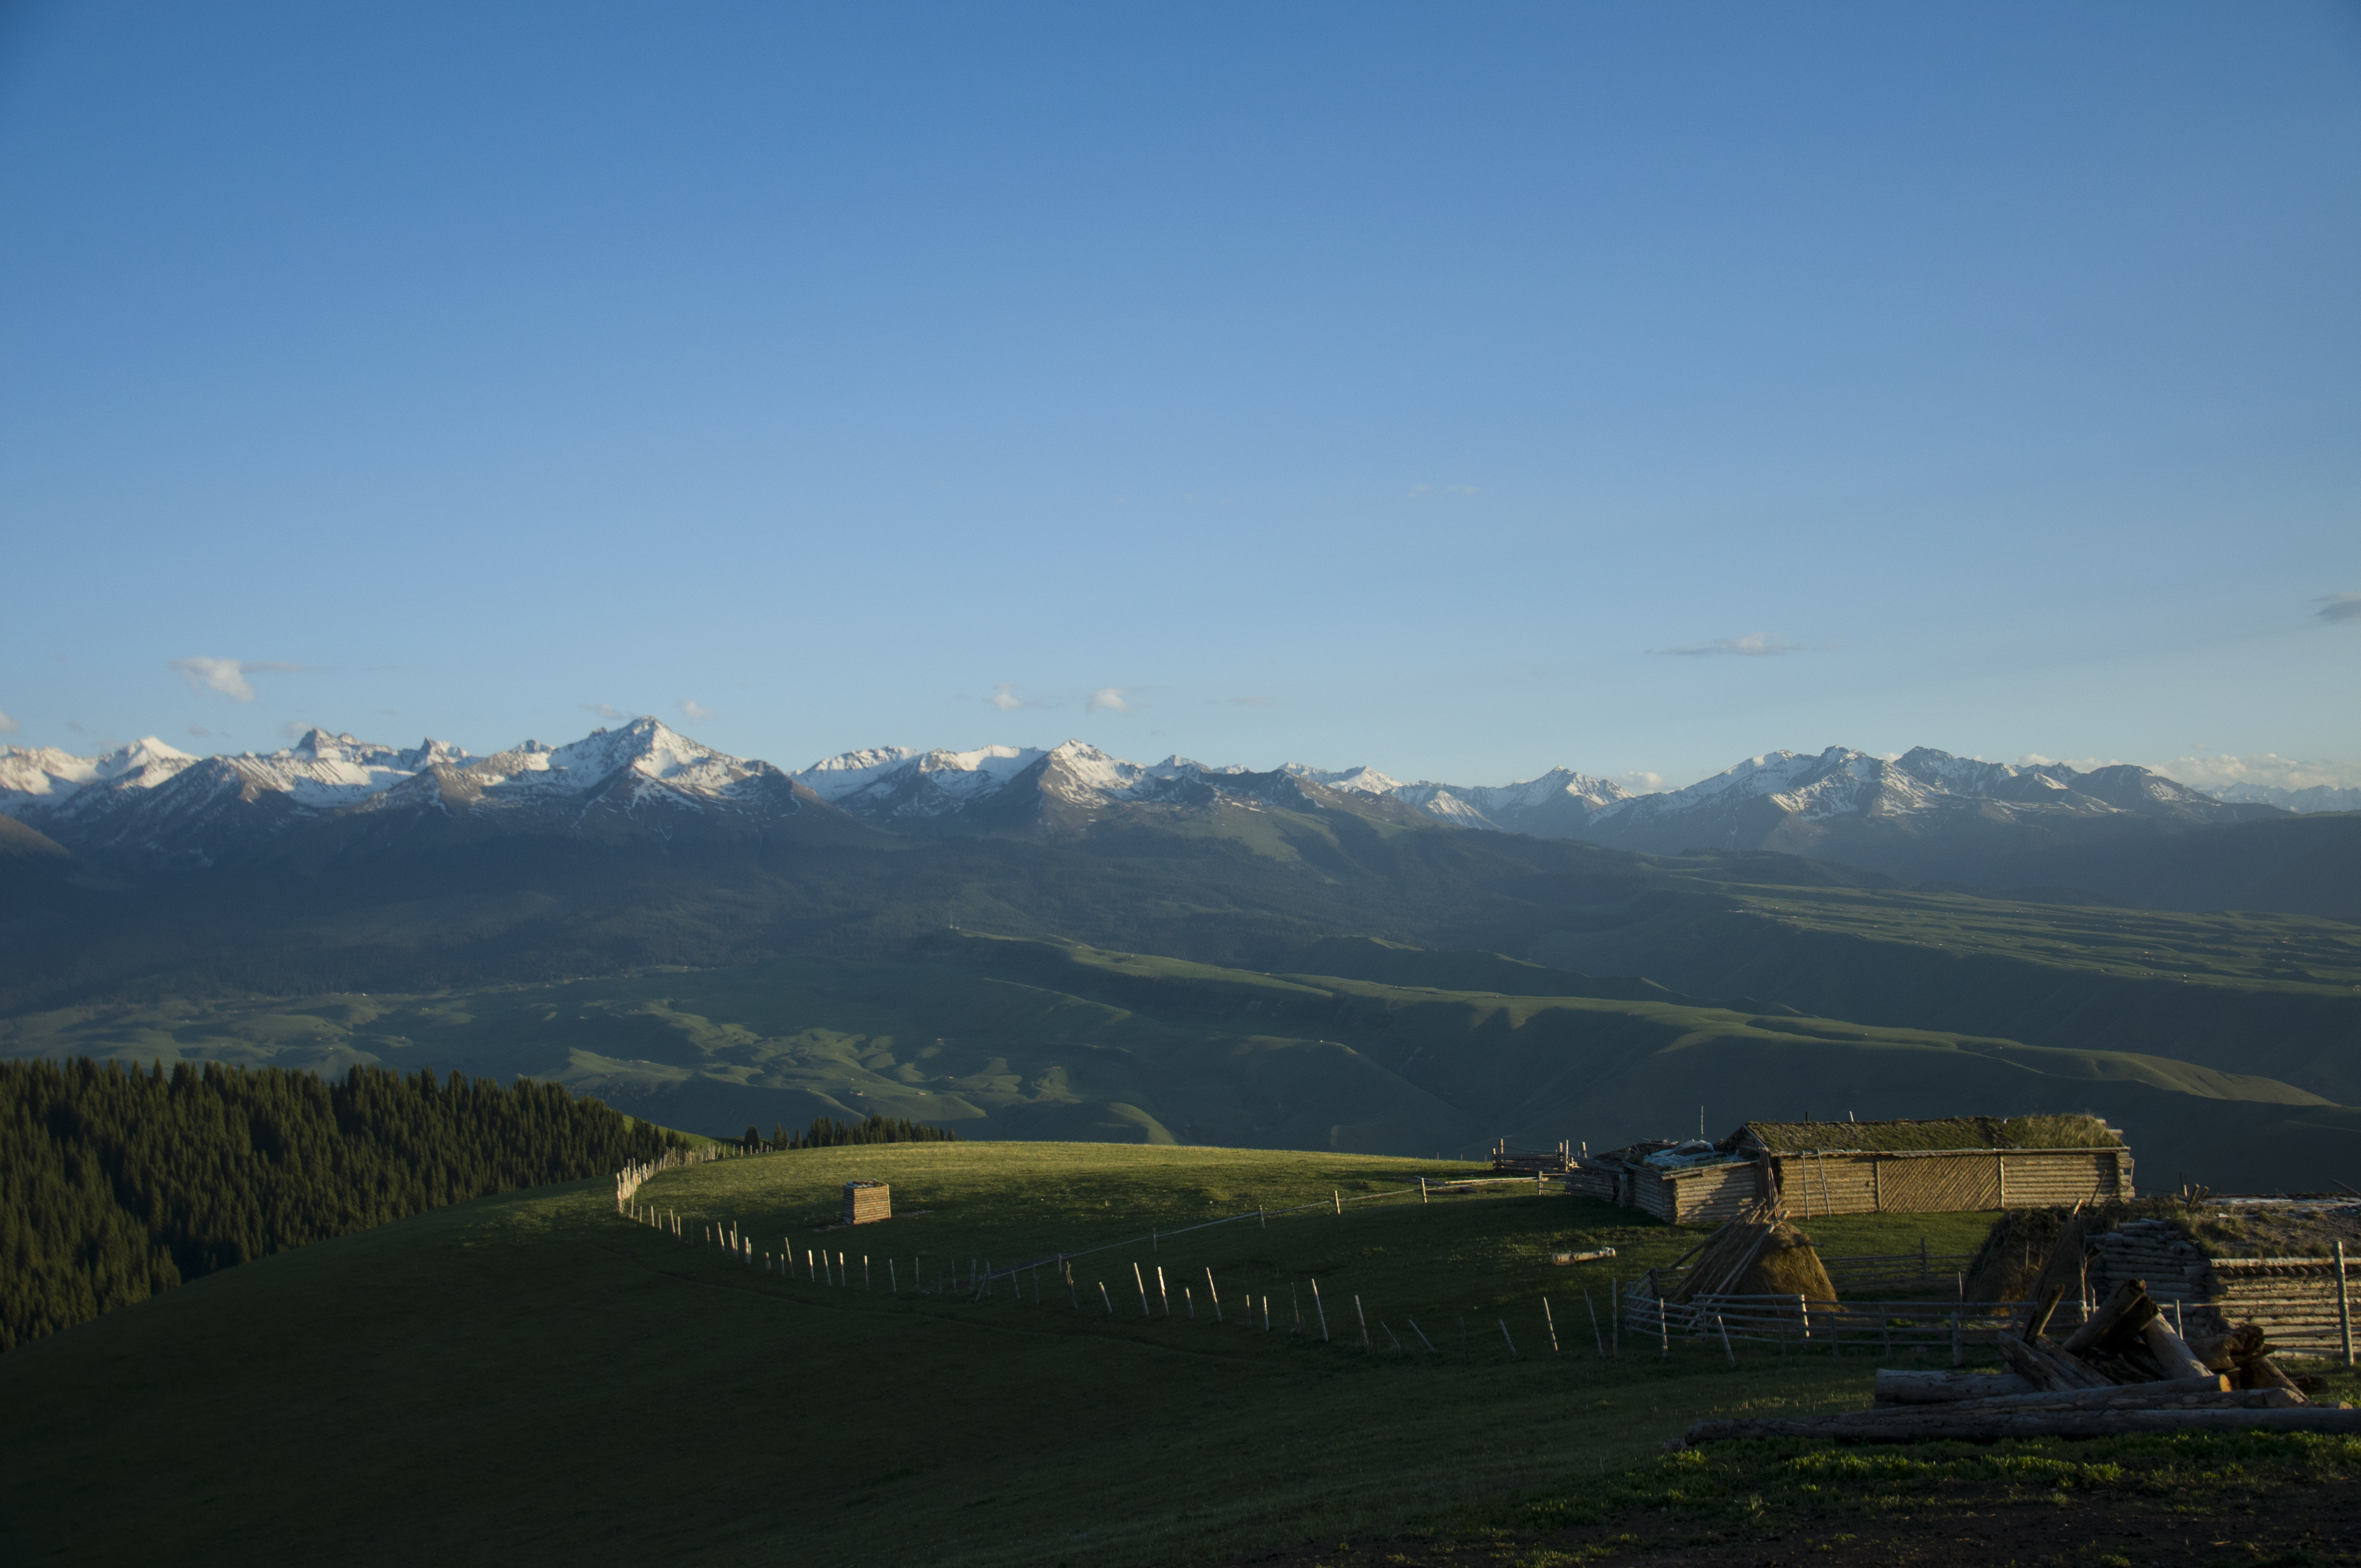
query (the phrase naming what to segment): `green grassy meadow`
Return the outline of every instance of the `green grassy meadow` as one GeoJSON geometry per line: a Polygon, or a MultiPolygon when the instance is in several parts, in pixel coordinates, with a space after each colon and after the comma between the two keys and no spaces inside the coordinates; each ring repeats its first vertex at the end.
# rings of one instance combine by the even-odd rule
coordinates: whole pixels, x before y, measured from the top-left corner
{"type": "MultiPolygon", "coordinates": [[[[906,1561],[1108,1563],[1193,1562],[1330,1537],[1453,1527],[1532,1495],[1566,1496],[1653,1462],[1660,1442],[1712,1411],[1850,1408],[1865,1402],[1872,1361],[1741,1349],[1734,1371],[1718,1346],[1624,1344],[1620,1359],[1598,1355],[1582,1296],[1603,1308],[1610,1279],[1686,1252],[1698,1235],[1600,1205],[1513,1187],[1470,1197],[1383,1199],[1140,1241],[1224,1212],[1366,1195],[1467,1168],[1366,1156],[1099,1145],[883,1145],[763,1156],[663,1173],[640,1196],[693,1226],[735,1223],[764,1251],[827,1245],[848,1255],[842,1287],[747,1266],[617,1217],[603,1181],[478,1201],[231,1269],[0,1357],[0,1555],[13,1562],[906,1561]],[[888,1255],[900,1279],[961,1260],[1078,1251],[1124,1242],[1077,1261],[1080,1311],[1042,1275],[1042,1303],[1001,1287],[989,1301],[886,1288],[888,1255]],[[902,1218],[824,1233],[843,1179],[888,1179],[902,1218]],[[1142,1318],[1131,1269],[1162,1264],[1174,1294],[1142,1318]],[[1317,1279],[1333,1338],[1287,1332],[1317,1279]],[[1614,1245],[1612,1262],[1558,1267],[1551,1252],[1614,1245]],[[1242,1321],[1246,1294],[1271,1297],[1275,1328],[1242,1321]],[[1229,1321],[1213,1322],[1202,1272],[1212,1268],[1229,1321]],[[1368,1312],[1376,1350],[1360,1349],[1353,1296],[1368,1312]],[[1550,1354],[1540,1304],[1554,1310],[1563,1354],[1550,1354]],[[1439,1349],[1414,1346],[1413,1317],[1439,1349]]],[[[1814,1222],[1824,1251],[1968,1250],[1989,1221],[1972,1214],[1814,1222]]]]}

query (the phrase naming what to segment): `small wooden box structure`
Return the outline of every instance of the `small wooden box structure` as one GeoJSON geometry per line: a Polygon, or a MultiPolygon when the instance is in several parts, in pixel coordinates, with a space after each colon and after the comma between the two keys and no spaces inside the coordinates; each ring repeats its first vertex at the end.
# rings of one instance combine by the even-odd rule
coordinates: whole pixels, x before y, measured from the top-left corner
{"type": "Polygon", "coordinates": [[[2120,1134],[2095,1116],[2039,1116],[2010,1122],[1983,1117],[1834,1123],[1749,1123],[1719,1143],[1650,1141],[1598,1156],[1578,1157],[1565,1179],[1567,1190],[1638,1209],[1674,1223],[1729,1221],[1759,1198],[1778,1198],[1791,1218],[1846,1213],[1969,1212],[2091,1203],[2134,1197],[2132,1157],[2120,1134]]]}
{"type": "Polygon", "coordinates": [[[842,1206],[840,1224],[853,1225],[891,1219],[890,1186],[883,1181],[847,1181],[842,1188],[842,1206]]]}

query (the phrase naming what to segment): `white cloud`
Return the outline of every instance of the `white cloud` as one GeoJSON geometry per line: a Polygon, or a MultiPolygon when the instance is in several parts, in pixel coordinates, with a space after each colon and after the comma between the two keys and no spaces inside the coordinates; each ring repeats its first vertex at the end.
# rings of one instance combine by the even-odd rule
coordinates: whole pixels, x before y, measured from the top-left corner
{"type": "Polygon", "coordinates": [[[303,667],[298,664],[271,661],[247,661],[194,656],[171,661],[170,667],[181,673],[192,691],[201,692],[210,689],[243,702],[256,701],[257,694],[247,676],[257,672],[300,673],[303,667]]]}
{"type": "Polygon", "coordinates": [[[1059,706],[1054,699],[1043,698],[1028,699],[1018,696],[1013,683],[998,683],[990,696],[982,700],[1002,712],[1030,708],[1040,709],[1051,708],[1059,706]]]}
{"type": "Polygon", "coordinates": [[[2315,613],[2322,620],[2333,622],[2361,620],[2361,592],[2342,592],[2323,597],[2316,601],[2321,607],[2315,613]]]}
{"type": "Polygon", "coordinates": [[[716,712],[695,699],[684,697],[678,705],[685,718],[694,721],[708,720],[718,717],[716,712]]]}
{"type": "Polygon", "coordinates": [[[589,703],[579,705],[583,709],[609,721],[622,720],[631,717],[625,711],[607,703],[589,703]]]}
{"type": "Polygon", "coordinates": [[[1732,655],[1737,656],[1774,656],[1793,653],[1829,651],[1841,646],[1837,643],[1805,644],[1796,642],[1782,635],[1764,632],[1752,632],[1706,642],[1653,650],[1657,653],[1688,656],[1732,655]]]}
{"type": "Polygon", "coordinates": [[[214,732],[203,726],[195,724],[192,724],[187,727],[187,733],[192,737],[203,738],[211,738],[214,732]]]}
{"type": "Polygon", "coordinates": [[[1635,794],[1647,794],[1662,792],[1665,788],[1666,781],[1663,775],[1653,772],[1634,771],[1615,775],[1612,781],[1635,794]]]}
{"type": "Polygon", "coordinates": [[[9,716],[4,712],[0,712],[0,733],[15,733],[21,729],[22,726],[20,721],[9,716]]]}
{"type": "Polygon", "coordinates": [[[2262,753],[2244,756],[2212,754],[2201,757],[2186,757],[2151,765],[2155,771],[2203,792],[2213,793],[2242,784],[2292,791],[2316,787],[2339,789],[2361,787],[2361,762],[2308,761],[2262,753]]]}
{"type": "Polygon", "coordinates": [[[1093,691],[1087,699],[1085,707],[1086,712],[1108,711],[1120,714],[1133,711],[1133,706],[1125,699],[1125,689],[1110,686],[1093,691]]]}

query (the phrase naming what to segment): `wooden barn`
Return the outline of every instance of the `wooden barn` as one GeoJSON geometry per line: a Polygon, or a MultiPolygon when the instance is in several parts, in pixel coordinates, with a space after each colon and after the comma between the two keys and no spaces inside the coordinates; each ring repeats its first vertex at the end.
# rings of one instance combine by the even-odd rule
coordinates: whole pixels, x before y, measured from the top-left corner
{"type": "Polygon", "coordinates": [[[2132,1156],[2120,1135],[2097,1117],[2076,1115],[1826,1123],[1750,1122],[1719,1142],[1656,1140],[1574,1160],[1564,1183],[1571,1192],[1601,1198],[1675,1223],[1727,1222],[1758,1199],[1777,1197],[1790,1217],[1887,1212],[1963,1212],[2070,1205],[2134,1196],[2132,1156]]]}

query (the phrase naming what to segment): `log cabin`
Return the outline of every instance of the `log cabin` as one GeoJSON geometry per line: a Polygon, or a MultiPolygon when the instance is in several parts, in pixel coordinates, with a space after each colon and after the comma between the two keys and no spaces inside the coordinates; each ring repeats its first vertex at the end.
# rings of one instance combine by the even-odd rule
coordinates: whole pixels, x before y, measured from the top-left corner
{"type": "Polygon", "coordinates": [[[2120,1132],[2094,1115],[2045,1115],[2009,1119],[1975,1117],[1858,1122],[1749,1122],[1723,1140],[1651,1140],[1600,1155],[1577,1156],[1564,1180],[1566,1190],[1640,1210],[1671,1223],[1719,1223],[1734,1217],[1757,1199],[1777,1198],[1791,1219],[1845,1213],[1968,1212],[2087,1203],[2134,1197],[2132,1155],[2120,1132]]]}

